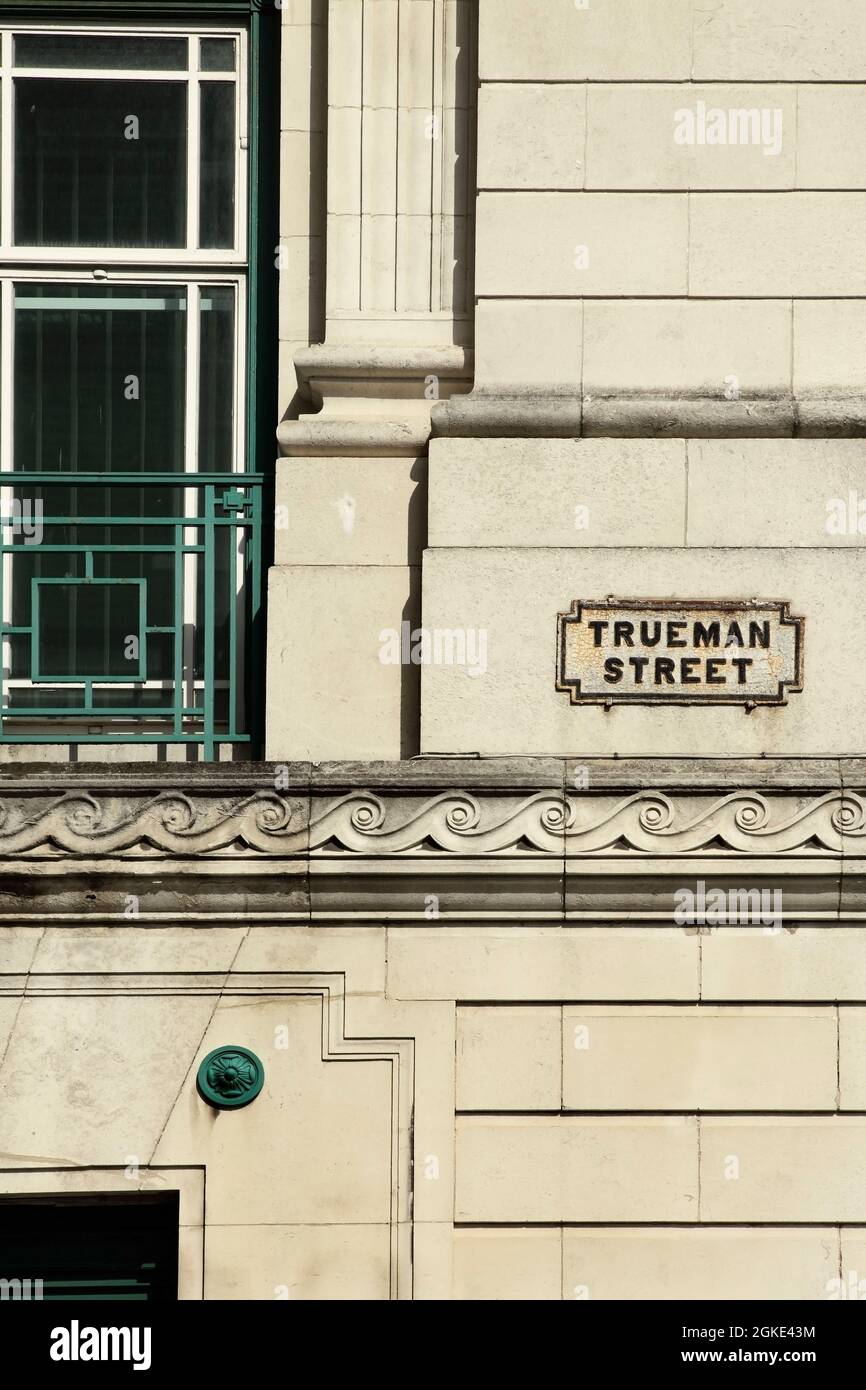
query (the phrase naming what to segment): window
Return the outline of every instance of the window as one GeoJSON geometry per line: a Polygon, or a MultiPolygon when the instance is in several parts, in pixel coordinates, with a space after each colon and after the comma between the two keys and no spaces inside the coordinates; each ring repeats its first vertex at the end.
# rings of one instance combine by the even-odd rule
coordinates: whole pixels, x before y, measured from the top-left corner
{"type": "Polygon", "coordinates": [[[251,741],[246,652],[260,602],[261,477],[248,469],[248,33],[232,26],[53,25],[0,27],[0,509],[3,521],[0,605],[2,609],[3,671],[0,741],[199,743],[208,758],[220,745],[251,741]]]}
{"type": "Polygon", "coordinates": [[[4,1301],[98,1301],[151,1302],[176,1301],[178,1289],[179,1203],[178,1192],[161,1193],[111,1194],[76,1197],[47,1195],[0,1199],[0,1297],[4,1301]]]}
{"type": "Polygon", "coordinates": [[[112,34],[93,29],[3,30],[2,140],[4,169],[14,170],[2,189],[2,244],[4,256],[91,262],[94,249],[105,248],[104,260],[121,262],[132,249],[140,263],[206,261],[244,262],[246,252],[245,183],[248,140],[246,129],[246,32],[217,37],[186,32],[172,36],[127,28],[112,34]]]}

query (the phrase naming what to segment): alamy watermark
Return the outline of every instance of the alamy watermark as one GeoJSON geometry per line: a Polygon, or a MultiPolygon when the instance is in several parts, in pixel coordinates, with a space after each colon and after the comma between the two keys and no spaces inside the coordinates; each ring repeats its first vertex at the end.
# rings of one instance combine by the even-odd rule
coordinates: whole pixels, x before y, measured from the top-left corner
{"type": "Polygon", "coordinates": [[[0,1302],[11,1301],[42,1301],[44,1297],[44,1282],[42,1278],[31,1278],[0,1278],[0,1302]]]}
{"type": "Polygon", "coordinates": [[[42,500],[17,497],[12,497],[7,514],[5,507],[3,513],[4,529],[8,529],[13,537],[22,536],[25,545],[40,545],[44,536],[43,517],[44,513],[42,500]]]}
{"type": "Polygon", "coordinates": [[[693,108],[680,108],[674,112],[674,143],[683,146],[761,146],[765,156],[776,156],[782,151],[783,113],[780,108],[727,108],[707,107],[706,101],[698,100],[693,108]]]}
{"type": "Polygon", "coordinates": [[[782,890],[730,888],[726,891],[720,888],[707,888],[705,881],[699,879],[693,888],[678,888],[674,894],[674,921],[678,925],[762,925],[770,934],[780,932],[782,924],[782,890]]]}
{"type": "Polygon", "coordinates": [[[826,500],[825,532],[830,535],[843,536],[866,535],[866,498],[861,498],[854,489],[850,489],[846,498],[830,498],[826,500]]]}
{"type": "Polygon", "coordinates": [[[855,1269],[847,1272],[847,1278],[835,1277],[826,1281],[825,1288],[826,1297],[831,1301],[845,1300],[850,1301],[859,1301],[866,1300],[866,1278],[861,1278],[855,1269]]]}
{"type": "Polygon", "coordinates": [[[152,1333],[151,1327],[130,1327],[82,1326],[78,1319],[72,1319],[69,1326],[56,1326],[51,1332],[50,1358],[54,1361],[67,1361],[130,1362],[134,1371],[150,1370],[152,1333]]]}
{"type": "Polygon", "coordinates": [[[413,628],[409,621],[403,620],[399,631],[395,629],[383,629],[379,635],[379,659],[382,664],[407,665],[440,665],[465,667],[469,676],[476,677],[487,672],[487,633],[485,629],[413,628]]]}

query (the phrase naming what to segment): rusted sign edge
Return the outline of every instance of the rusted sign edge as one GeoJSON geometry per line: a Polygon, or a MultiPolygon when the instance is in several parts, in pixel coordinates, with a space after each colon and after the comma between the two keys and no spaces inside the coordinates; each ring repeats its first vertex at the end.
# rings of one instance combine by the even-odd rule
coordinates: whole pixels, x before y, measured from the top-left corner
{"type": "Polygon", "coordinates": [[[556,690],[569,694],[571,705],[592,704],[611,708],[614,704],[675,705],[707,706],[712,705],[742,705],[749,711],[759,705],[775,706],[786,705],[788,694],[802,692],[804,675],[804,639],[805,617],[790,614],[790,600],[770,599],[716,599],[712,598],[656,599],[609,596],[604,599],[574,599],[569,610],[557,613],[556,690]],[[624,694],[583,693],[580,688],[580,678],[565,676],[565,630],[568,623],[580,623],[584,607],[611,612],[624,609],[682,612],[690,610],[732,612],[777,610],[780,626],[793,626],[795,630],[795,675],[793,679],[780,681],[775,695],[749,693],[737,694],[709,694],[699,697],[693,694],[624,694]]]}

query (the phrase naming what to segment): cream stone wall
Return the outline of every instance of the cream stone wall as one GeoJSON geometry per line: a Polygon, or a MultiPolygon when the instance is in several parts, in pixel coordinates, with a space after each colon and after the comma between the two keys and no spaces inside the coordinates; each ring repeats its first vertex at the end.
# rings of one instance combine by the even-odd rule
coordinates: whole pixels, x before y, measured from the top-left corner
{"type": "Polygon", "coordinates": [[[828,500],[865,497],[866,290],[860,243],[866,170],[855,136],[866,97],[866,12],[858,0],[546,0],[287,0],[283,7],[280,450],[268,618],[267,763],[205,767],[6,768],[0,790],[0,1191],[178,1190],[181,1198],[181,1296],[190,1299],[830,1299],[866,1265],[866,770],[861,749],[866,551],[859,526],[828,530],[828,500]],[[804,688],[781,707],[574,707],[555,687],[556,618],[577,596],[784,598],[806,620],[804,688]],[[699,105],[781,113],[781,148],[676,144],[675,113],[699,105]],[[250,1045],[265,1063],[265,1088],[248,1109],[217,1114],[195,1092],[197,1064],[220,1043],[250,1045]],[[705,889],[779,894],[771,924],[678,919],[677,894],[705,889]],[[404,625],[485,637],[478,668],[405,660],[404,625]],[[386,633],[397,635],[398,659],[382,660],[386,633]]]}
{"type": "Polygon", "coordinates": [[[866,161],[856,137],[866,105],[866,11],[858,0],[546,0],[288,0],[282,5],[280,386],[274,560],[269,579],[266,763],[108,766],[97,749],[61,774],[22,754],[0,777],[0,1195],[179,1192],[182,1299],[829,1299],[866,1264],[866,773],[861,748],[866,557],[856,502],[865,492],[866,273],[862,254],[866,161]],[[555,687],[556,618],[577,596],[784,598],[806,620],[804,688],[781,707],[575,708],[555,687]],[[261,1095],[237,1112],[214,1111],[195,1089],[201,1059],[227,1043],[253,1048],[266,1072],[261,1095]],[[778,895],[771,924],[680,920],[678,894],[699,889],[778,895]],[[484,639],[475,667],[406,660],[405,640],[417,626],[484,639]],[[677,143],[681,112],[734,111],[746,144],[677,143]],[[828,500],[854,498],[855,525],[828,529],[828,500]]]}
{"type": "Polygon", "coordinates": [[[526,324],[549,316],[549,299],[573,300],[570,316],[558,308],[584,348],[570,383],[574,392],[698,389],[722,396],[728,376],[738,377],[741,393],[802,395],[813,390],[856,391],[845,334],[823,333],[820,326],[842,314],[857,338],[864,311],[859,240],[865,168],[856,142],[845,137],[865,102],[858,44],[863,25],[862,9],[849,0],[814,7],[801,0],[782,0],[769,6],[677,0],[649,6],[638,0],[576,5],[570,0],[552,0],[542,20],[523,0],[481,0],[479,49],[478,222],[478,385],[525,384],[526,324]],[[677,112],[704,108],[763,113],[779,138],[745,143],[676,142],[677,112]],[[492,318],[492,305],[508,296],[508,308],[492,318]],[[601,353],[617,364],[612,381],[601,353]],[[487,356],[487,336],[495,341],[495,361],[487,356]]]}
{"type": "Polygon", "coordinates": [[[0,840],[0,1194],[179,1191],[181,1296],[186,1299],[831,1298],[865,1254],[866,964],[866,768],[862,760],[448,759],[386,762],[111,769],[5,776],[0,840]],[[215,1046],[249,1046],[265,1066],[262,1094],[240,1111],[216,1112],[196,1092],[197,1066],[215,1046]],[[678,920],[677,892],[698,886],[779,891],[770,926],[678,920]]]}
{"type": "MultiPolygon", "coordinates": [[[[2,1150],[5,1158],[0,1186],[4,1192],[181,1191],[180,1297],[193,1299],[380,1298],[407,1296],[412,1267],[401,1244],[406,1227],[407,1160],[399,1069],[408,1067],[399,1042],[358,1045],[340,1037],[342,1001],[330,976],[283,970],[259,976],[252,964],[256,946],[230,932],[238,976],[189,973],[181,950],[151,951],[159,973],[53,973],[51,942],[35,941],[26,996],[4,998],[2,1150]],[[197,1096],[195,1078],[199,1063],[212,1048],[241,1040],[264,1061],[267,1083],[260,1103],[239,1114],[213,1111],[197,1096]],[[172,954],[179,958],[180,974],[165,969],[172,954]],[[187,1173],[195,1195],[188,1197],[181,1181],[187,1173]]],[[[75,935],[62,944],[75,951],[75,935]]],[[[97,963],[110,965],[112,952],[97,963]]]]}
{"type": "Polygon", "coordinates": [[[281,279],[281,407],[286,411],[278,432],[276,565],[272,572],[267,753],[275,758],[396,757],[415,755],[419,746],[419,673],[381,660],[382,637],[420,620],[420,564],[426,533],[426,451],[432,404],[471,385],[477,7],[474,0],[308,0],[283,10],[284,127],[281,176],[288,226],[306,220],[309,188],[309,224],[287,243],[291,261],[281,279]],[[305,612],[316,624],[324,591],[335,623],[312,642],[302,631],[305,612]],[[367,714],[361,719],[344,683],[348,672],[368,690],[367,714]],[[296,670],[299,648],[310,654],[296,670]]]}
{"type": "Polygon", "coordinates": [[[421,751],[502,754],[840,756],[857,745],[861,704],[859,647],[862,535],[856,516],[863,485],[861,326],[866,307],[859,243],[864,170],[845,123],[863,105],[866,70],[856,50],[864,16],[851,0],[820,8],[791,0],[758,7],[735,3],[552,0],[542,19],[524,0],[479,0],[479,35],[476,369],[473,394],[434,407],[429,457],[428,541],[422,573],[422,623],[425,630],[484,634],[485,670],[436,661],[422,667],[421,751]],[[804,690],[779,708],[753,711],[574,707],[554,687],[556,617],[577,598],[675,596],[777,596],[806,617],[804,690]],[[844,502],[855,521],[833,527],[829,509],[844,502]]]}
{"type": "MultiPolygon", "coordinates": [[[[758,587],[769,596],[776,551],[861,549],[862,534],[828,534],[827,502],[860,491],[863,452],[861,434],[866,318],[860,238],[866,166],[850,133],[866,98],[856,45],[864,19],[852,0],[819,7],[783,0],[763,10],[735,3],[552,0],[542,16],[523,0],[315,0],[284,10],[284,68],[291,84],[300,53],[316,52],[320,87],[327,69],[327,196],[314,222],[329,248],[317,348],[294,343],[300,395],[280,429],[277,553],[270,637],[270,757],[406,756],[420,751],[543,752],[676,752],[681,711],[595,713],[567,708],[548,680],[550,627],[587,572],[558,552],[579,548],[601,584],[595,548],[637,548],[605,592],[649,594],[640,577],[670,546],[720,552],[711,573],[741,572],[742,550],[755,546],[758,587]],[[453,669],[414,670],[381,662],[382,642],[402,625],[487,630],[495,672],[472,682],[453,669]],[[341,620],[321,626],[300,680],[290,674],[300,629],[286,609],[316,610],[310,562],[325,569],[341,620]],[[502,616],[533,599],[527,643],[509,639],[483,597],[489,565],[502,616]],[[347,670],[356,696],[365,689],[383,714],[357,741],[344,691],[347,670]],[[515,719],[514,693],[534,688],[530,730],[515,719]],[[540,582],[526,548],[550,551],[551,583],[540,582]],[[720,110],[732,143],[710,143],[705,121],[720,110]],[[686,144],[677,137],[684,112],[705,123],[686,144]],[[574,526],[575,506],[589,508],[588,525],[574,526]]],[[[831,660],[846,632],[845,589],[856,595],[858,559],[802,554],[792,564],[842,601],[808,614],[807,658],[820,673],[786,709],[687,721],[689,753],[841,754],[856,745],[858,671],[850,668],[842,691],[831,660]]],[[[282,288],[283,315],[306,313],[313,280],[295,285],[287,271],[282,288]]],[[[291,183],[290,138],[284,146],[284,203],[291,183]]],[[[282,399],[296,389],[285,359],[282,399]]]]}
{"type": "MultiPolygon", "coordinates": [[[[501,515],[506,533],[525,516],[525,549],[493,544],[431,546],[424,555],[423,625],[430,630],[485,633],[484,660],[422,665],[422,750],[486,754],[567,753],[581,747],[589,755],[678,755],[687,747],[694,756],[841,755],[856,746],[866,688],[861,664],[850,656],[866,643],[866,620],[862,600],[866,571],[864,544],[834,545],[835,537],[820,534],[827,515],[822,501],[813,516],[814,537],[808,537],[810,488],[804,489],[798,521],[787,526],[784,507],[771,543],[759,546],[737,535],[739,510],[747,510],[746,528],[753,536],[761,531],[761,500],[771,529],[775,524],[773,490],[791,487],[800,471],[795,460],[804,443],[787,444],[791,458],[777,472],[763,441],[743,441],[740,468],[716,467],[712,450],[682,449],[679,485],[668,510],[663,465],[648,524],[640,507],[642,487],[632,491],[633,510],[620,532],[609,529],[577,546],[562,535],[580,505],[602,520],[616,508],[616,488],[628,495],[627,481],[613,482],[613,497],[598,474],[599,505],[591,471],[580,468],[583,455],[593,457],[595,441],[569,443],[560,451],[572,464],[558,507],[548,498],[533,523],[526,477],[503,502],[494,482],[466,528],[495,534],[501,515]],[[701,707],[575,706],[555,686],[557,616],[575,600],[611,596],[658,598],[780,597],[790,601],[792,614],[806,615],[804,690],[775,707],[706,709],[701,707]],[[762,471],[762,484],[743,509],[743,472],[762,471]],[[685,542],[663,544],[679,514],[688,517],[685,542]],[[545,516],[553,509],[559,512],[541,544],[545,516]]],[[[546,491],[549,447],[509,443],[512,455],[527,459],[527,472],[537,486],[546,491]]],[[[857,448],[842,497],[863,478],[866,452],[857,448]]],[[[431,491],[439,491],[435,444],[431,464],[431,491]]]]}
{"type": "Polygon", "coordinates": [[[866,371],[866,290],[861,249],[866,163],[853,137],[866,101],[866,16],[856,0],[775,0],[760,7],[742,0],[483,0],[460,11],[468,42],[436,42],[435,54],[454,66],[468,120],[445,132],[445,169],[470,173],[475,191],[474,265],[462,301],[438,299],[428,251],[429,219],[456,214],[438,235],[464,234],[462,193],[437,203],[437,177],[404,170],[415,105],[435,116],[442,91],[423,51],[440,18],[395,0],[337,0],[329,6],[328,291],[325,345],[295,358],[307,408],[281,426],[278,495],[289,511],[272,578],[270,757],[384,758],[383,784],[414,778],[430,795],[394,806],[366,767],[343,768],[347,849],[375,845],[379,870],[344,870],[343,910],[387,916],[385,997],[407,1010],[435,1006],[457,1053],[436,1061],[448,1178],[436,1145],[415,1149],[416,1201],[436,1192],[435,1217],[416,1226],[413,1296],[467,1299],[828,1298],[862,1264],[866,993],[860,908],[861,770],[847,760],[861,743],[864,545],[856,510],[866,487],[862,385],[866,371]],[[574,707],[555,687],[556,619],[575,597],[784,598],[806,621],[804,687],[780,707],[574,707]],[[677,889],[702,882],[780,893],[779,925],[677,925],[672,910],[677,889]],[[410,626],[483,640],[483,660],[381,667],[375,644],[401,606],[410,626]],[[706,119],[716,109],[735,140],[707,141],[706,119]],[[854,509],[854,525],[827,525],[834,498],[854,509]],[[451,757],[447,794],[431,771],[451,757]],[[284,679],[302,649],[306,668],[284,679]]]}

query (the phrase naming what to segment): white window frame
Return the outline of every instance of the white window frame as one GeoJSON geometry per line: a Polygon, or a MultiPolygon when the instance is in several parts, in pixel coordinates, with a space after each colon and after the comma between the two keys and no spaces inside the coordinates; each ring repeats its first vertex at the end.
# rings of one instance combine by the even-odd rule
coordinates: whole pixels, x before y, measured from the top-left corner
{"type": "MultiPolygon", "coordinates": [[[[0,413],[0,477],[10,477],[10,482],[0,487],[0,515],[11,515],[14,469],[14,293],[16,285],[53,283],[86,287],[127,285],[138,288],[149,284],[172,285],[185,290],[187,298],[186,377],[184,470],[177,479],[191,478],[185,496],[188,515],[196,505],[194,476],[198,472],[200,352],[201,317],[198,307],[201,292],[211,286],[235,288],[235,342],[232,470],[224,474],[229,487],[233,474],[245,472],[246,438],[246,375],[247,283],[244,275],[229,272],[191,275],[172,268],[164,272],[119,270],[104,278],[54,267],[0,271],[0,401],[6,403],[0,413]]],[[[195,555],[185,557],[184,592],[184,703],[194,706],[196,693],[204,688],[204,681],[193,677],[193,639],[198,626],[195,555]]],[[[4,689],[41,689],[47,682],[10,677],[11,654],[8,638],[3,639],[2,662],[4,689]]],[[[13,556],[4,555],[3,625],[12,625],[13,556]]],[[[238,527],[235,603],[240,603],[245,561],[245,532],[238,527]]],[[[172,690],[173,680],[153,679],[139,683],[142,690],[172,690]]],[[[98,689],[128,688],[127,684],[101,680],[94,685],[98,689]]],[[[238,660],[242,662],[246,636],[242,624],[238,633],[238,660]]],[[[197,527],[187,529],[184,540],[195,544],[197,527]]],[[[160,717],[142,714],[135,719],[159,721],[160,717]]],[[[5,527],[4,543],[11,543],[11,527],[5,527]]],[[[81,720],[72,709],[66,722],[81,720]]],[[[80,687],[71,681],[64,686],[71,691],[80,687]]],[[[218,678],[216,688],[223,688],[227,682],[218,678]]],[[[38,710],[29,722],[35,729],[38,710]]],[[[106,473],[106,486],[110,486],[111,475],[106,473]]]]}
{"type": "Polygon", "coordinates": [[[160,265],[177,264],[225,266],[246,264],[248,253],[248,34],[243,27],[163,24],[157,27],[118,23],[59,25],[55,22],[0,25],[0,260],[7,263],[55,263],[99,265],[160,265]],[[173,248],[27,246],[14,244],[14,78],[180,82],[188,87],[186,246],[173,248]],[[235,214],[235,247],[198,249],[199,209],[200,83],[234,81],[236,105],[235,214]],[[189,65],[186,70],[51,68],[14,68],[13,63],[13,36],[48,34],[53,37],[59,34],[84,37],[175,37],[188,39],[189,65]],[[200,41],[204,38],[228,38],[236,40],[237,65],[233,79],[230,74],[200,71],[200,41]]]}

